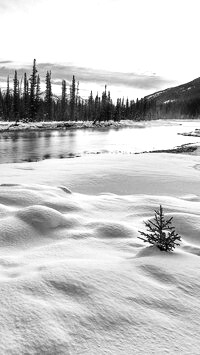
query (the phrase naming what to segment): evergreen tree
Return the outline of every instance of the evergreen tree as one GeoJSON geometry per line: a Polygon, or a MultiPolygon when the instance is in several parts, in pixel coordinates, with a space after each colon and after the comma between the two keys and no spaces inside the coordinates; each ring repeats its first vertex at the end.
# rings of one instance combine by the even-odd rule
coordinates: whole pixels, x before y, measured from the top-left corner
{"type": "Polygon", "coordinates": [[[39,117],[40,105],[40,97],[41,93],[40,86],[40,77],[38,73],[37,77],[36,86],[36,90],[35,105],[36,113],[37,117],[39,117]]]}
{"type": "Polygon", "coordinates": [[[130,114],[130,110],[129,101],[127,97],[126,103],[125,114],[125,118],[128,119],[130,114]]]}
{"type": "Polygon", "coordinates": [[[29,86],[28,82],[27,75],[28,74],[24,73],[24,80],[23,97],[23,117],[27,120],[29,113],[29,86]]]}
{"type": "Polygon", "coordinates": [[[31,76],[29,80],[30,80],[30,100],[29,111],[29,115],[31,120],[35,120],[37,112],[36,96],[37,78],[36,60],[37,59],[34,59],[33,64],[32,72],[31,76]]]}
{"type": "Polygon", "coordinates": [[[162,206],[160,204],[160,207],[158,211],[155,210],[155,213],[154,220],[149,220],[146,222],[144,222],[145,226],[146,226],[147,232],[139,231],[139,233],[143,236],[141,237],[137,237],[140,239],[156,246],[162,251],[172,251],[176,246],[181,245],[176,241],[181,241],[181,237],[175,231],[175,227],[171,225],[173,217],[169,218],[170,219],[165,219],[162,206]]]}
{"type": "Polygon", "coordinates": [[[70,87],[70,118],[73,122],[75,119],[75,111],[76,95],[76,84],[75,77],[73,74],[72,83],[70,87]]]}
{"type": "Polygon", "coordinates": [[[78,97],[77,110],[77,114],[78,120],[82,120],[83,118],[82,119],[83,115],[83,109],[82,111],[83,103],[83,99],[82,101],[79,95],[78,97]]]}
{"type": "Polygon", "coordinates": [[[101,100],[100,113],[100,119],[101,121],[105,121],[107,118],[106,119],[107,113],[107,87],[105,84],[105,89],[102,94],[101,100]]]}
{"type": "Polygon", "coordinates": [[[89,96],[87,104],[88,104],[88,120],[93,120],[94,118],[94,103],[93,94],[91,90],[90,95],[91,96],[89,96]]]}
{"type": "Polygon", "coordinates": [[[17,72],[15,69],[15,72],[13,82],[13,115],[15,120],[18,121],[19,119],[19,82],[17,76],[17,72]]]}
{"type": "Polygon", "coordinates": [[[94,119],[93,124],[94,124],[98,121],[100,121],[100,109],[101,105],[100,103],[100,99],[98,95],[98,93],[97,93],[95,98],[94,105],[94,119]]]}
{"type": "Polygon", "coordinates": [[[121,119],[121,99],[118,98],[117,101],[115,108],[114,117],[114,121],[120,121],[121,119]]]}
{"type": "Polygon", "coordinates": [[[106,112],[106,120],[111,120],[113,117],[112,118],[113,114],[113,106],[111,98],[110,91],[108,91],[107,99],[106,112]]]}
{"type": "Polygon", "coordinates": [[[79,80],[77,83],[76,91],[75,104],[75,105],[77,109],[79,98],[80,98],[79,95],[79,80]]]}
{"type": "Polygon", "coordinates": [[[53,97],[52,93],[51,78],[51,72],[47,71],[46,76],[46,81],[45,79],[46,84],[45,97],[45,115],[47,120],[51,120],[52,118],[52,106],[53,102],[52,97],[53,97]]]}
{"type": "Polygon", "coordinates": [[[131,100],[130,103],[130,119],[134,119],[135,115],[135,107],[136,105],[134,100],[131,100]]]}
{"type": "Polygon", "coordinates": [[[66,80],[63,80],[62,83],[62,91],[61,106],[61,120],[65,120],[66,118],[67,101],[67,97],[66,84],[66,80]]]}
{"type": "Polygon", "coordinates": [[[11,116],[11,111],[12,101],[10,89],[9,75],[7,78],[7,86],[5,100],[5,115],[7,120],[10,120],[11,116]]]}

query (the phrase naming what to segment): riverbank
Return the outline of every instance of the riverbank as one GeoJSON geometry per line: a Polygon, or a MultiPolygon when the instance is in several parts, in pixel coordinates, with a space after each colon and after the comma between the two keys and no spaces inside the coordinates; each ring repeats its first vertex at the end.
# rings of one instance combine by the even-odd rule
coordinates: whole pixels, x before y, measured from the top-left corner
{"type": "MultiPolygon", "coordinates": [[[[129,127],[144,128],[149,125],[156,126],[161,126],[161,122],[163,126],[169,126],[173,125],[180,126],[188,122],[193,123],[200,123],[200,120],[196,120],[162,119],[157,119],[155,120],[143,120],[137,121],[133,120],[129,120],[113,121],[114,120],[106,121],[102,121],[94,123],[91,121],[51,121],[25,122],[21,121],[17,123],[13,121],[0,121],[0,133],[4,132],[23,131],[37,131],[60,130],[71,130],[91,128],[92,129],[115,128],[127,128],[129,127]]],[[[183,132],[177,133],[178,135],[189,136],[200,137],[200,129],[197,128],[193,131],[188,133],[183,132]]]]}
{"type": "Polygon", "coordinates": [[[188,144],[184,144],[171,149],[154,150],[147,152],[142,152],[145,153],[164,153],[181,154],[187,154],[196,155],[200,155],[200,144],[194,143],[186,143],[188,144]]]}
{"type": "Polygon", "coordinates": [[[166,120],[158,119],[156,120],[140,120],[142,121],[128,120],[114,121],[112,120],[93,123],[93,121],[46,121],[30,122],[26,123],[21,121],[17,123],[13,121],[5,122],[7,121],[0,121],[0,132],[25,131],[35,131],[56,130],[71,130],[91,128],[92,129],[115,128],[126,128],[130,127],[143,128],[150,124],[154,126],[160,125],[162,123],[163,126],[168,126],[172,125],[182,126],[182,121],[176,119],[166,120]]]}
{"type": "Polygon", "coordinates": [[[197,128],[193,131],[189,132],[177,133],[180,135],[187,136],[196,137],[200,137],[200,129],[197,129],[197,128]]]}
{"type": "Polygon", "coordinates": [[[27,131],[60,130],[72,129],[101,128],[119,128],[130,127],[134,125],[140,125],[139,122],[128,120],[123,120],[118,122],[112,121],[104,121],[93,123],[93,121],[67,121],[69,122],[63,121],[41,122],[31,122],[27,123],[21,122],[17,123],[13,122],[8,122],[0,121],[0,132],[27,131]]]}

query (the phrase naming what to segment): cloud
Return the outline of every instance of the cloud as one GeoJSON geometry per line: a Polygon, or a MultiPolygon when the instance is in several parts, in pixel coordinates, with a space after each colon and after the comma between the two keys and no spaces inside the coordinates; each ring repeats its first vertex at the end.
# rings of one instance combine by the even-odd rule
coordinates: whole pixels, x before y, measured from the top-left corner
{"type": "Polygon", "coordinates": [[[11,9],[15,7],[19,7],[17,6],[23,5],[24,1],[25,0],[0,0],[0,9],[4,11],[7,10],[11,9]]]}
{"type": "Polygon", "coordinates": [[[34,6],[36,2],[40,2],[45,0],[42,0],[8,0],[0,0],[0,11],[3,12],[22,9],[22,10],[26,10],[29,9],[34,6]]]}
{"type": "Polygon", "coordinates": [[[45,70],[52,70],[52,77],[56,83],[60,83],[64,79],[70,82],[73,74],[78,81],[86,83],[93,82],[101,84],[113,85],[126,86],[141,89],[159,89],[167,85],[171,85],[175,82],[156,75],[140,74],[132,72],[133,73],[119,72],[115,72],[103,70],[95,70],[95,69],[66,65],[47,63],[38,64],[38,71],[44,75],[45,70]]]}
{"type": "Polygon", "coordinates": [[[8,60],[2,60],[1,62],[0,60],[0,65],[5,64],[9,64],[14,63],[12,61],[8,60]]]}
{"type": "Polygon", "coordinates": [[[7,9],[9,6],[9,1],[4,0],[0,0],[0,9],[1,11],[7,9]]]}
{"type": "MultiPolygon", "coordinates": [[[[56,64],[45,62],[47,63],[38,63],[37,66],[38,72],[40,75],[41,81],[45,81],[46,72],[51,70],[52,76],[52,83],[55,85],[61,85],[63,79],[67,81],[69,85],[74,74],[76,79],[81,84],[91,84],[92,89],[92,84],[101,85],[115,86],[126,87],[131,89],[146,90],[149,92],[150,90],[154,91],[162,89],[171,86],[174,82],[157,75],[153,74],[152,75],[146,74],[140,74],[133,72],[115,72],[103,70],[97,70],[89,68],[80,67],[72,65],[56,64]]],[[[19,81],[22,78],[25,71],[29,77],[32,69],[32,65],[20,66],[13,63],[9,61],[2,61],[0,64],[0,80],[5,83],[7,75],[10,75],[11,81],[14,74],[14,70],[17,69],[19,81]]]]}

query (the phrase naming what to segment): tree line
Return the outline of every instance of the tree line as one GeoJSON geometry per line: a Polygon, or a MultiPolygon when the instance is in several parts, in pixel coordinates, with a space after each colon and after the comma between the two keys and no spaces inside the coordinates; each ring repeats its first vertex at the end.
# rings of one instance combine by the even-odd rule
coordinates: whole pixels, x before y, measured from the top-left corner
{"type": "Polygon", "coordinates": [[[34,60],[31,74],[29,78],[25,72],[23,77],[19,80],[17,71],[15,69],[12,90],[11,88],[9,75],[7,79],[7,86],[5,91],[0,90],[0,119],[10,121],[17,121],[21,120],[26,121],[49,121],[53,120],[58,121],[93,121],[94,123],[111,120],[118,121],[126,119],[138,121],[143,120],[174,118],[192,118],[200,116],[200,96],[197,95],[193,97],[181,98],[164,102],[160,102],[156,98],[151,99],[145,98],[134,100],[119,98],[114,103],[109,92],[106,87],[100,96],[98,93],[94,97],[92,91],[87,99],[83,99],[80,95],[79,90],[79,84],[74,75],[68,89],[66,80],[62,80],[62,93],[60,97],[54,95],[52,91],[52,86],[51,71],[46,71],[45,84],[45,91],[41,92],[40,80],[40,76],[38,72],[35,58],[34,60]]]}
{"type": "Polygon", "coordinates": [[[195,118],[200,117],[200,96],[195,95],[185,98],[179,98],[175,100],[168,100],[163,102],[155,99],[149,99],[143,98],[136,101],[135,118],[136,119],[150,120],[155,119],[167,119],[178,118],[176,119],[185,118],[195,118]]]}
{"type": "Polygon", "coordinates": [[[54,120],[59,121],[84,121],[89,120],[95,123],[101,121],[106,121],[110,120],[119,121],[123,119],[137,119],[136,110],[138,101],[118,98],[115,104],[111,98],[111,95],[106,86],[102,94],[93,96],[92,90],[87,99],[83,99],[79,93],[79,84],[73,75],[70,86],[67,93],[67,84],[66,80],[62,80],[62,93],[60,97],[55,96],[52,91],[52,86],[51,71],[46,71],[45,84],[45,91],[41,92],[40,77],[37,69],[36,61],[34,58],[31,75],[28,79],[26,72],[19,81],[17,70],[15,70],[12,88],[11,88],[9,75],[7,79],[7,86],[5,91],[0,90],[0,119],[9,121],[14,120],[17,122],[21,120],[28,122],[39,121],[43,120],[48,121],[54,120]]]}

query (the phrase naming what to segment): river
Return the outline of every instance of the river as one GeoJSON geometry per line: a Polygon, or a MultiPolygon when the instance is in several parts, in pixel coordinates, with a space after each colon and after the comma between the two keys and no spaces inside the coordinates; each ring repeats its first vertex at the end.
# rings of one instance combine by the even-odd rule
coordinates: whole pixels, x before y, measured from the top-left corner
{"type": "Polygon", "coordinates": [[[169,149],[179,145],[190,143],[200,142],[200,138],[196,137],[191,137],[179,135],[177,133],[193,131],[196,127],[200,129],[200,121],[195,120],[187,121],[160,121],[141,122],[133,124],[132,128],[104,129],[87,129],[67,130],[37,131],[4,132],[0,134],[0,163],[17,163],[27,161],[36,161],[51,158],[61,158],[74,157],[86,154],[116,153],[123,153],[127,154],[160,149],[169,149]]]}

